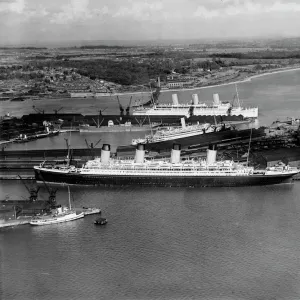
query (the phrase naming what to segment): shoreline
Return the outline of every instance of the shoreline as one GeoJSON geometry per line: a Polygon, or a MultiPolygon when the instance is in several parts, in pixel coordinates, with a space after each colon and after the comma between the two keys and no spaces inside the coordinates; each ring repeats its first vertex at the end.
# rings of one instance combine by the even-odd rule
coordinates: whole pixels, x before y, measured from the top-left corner
{"type": "MultiPolygon", "coordinates": [[[[236,84],[250,81],[253,79],[258,78],[264,76],[281,73],[292,71],[300,70],[300,65],[298,66],[290,67],[286,68],[282,68],[271,70],[267,72],[260,73],[243,78],[232,81],[222,83],[218,83],[199,87],[188,88],[172,89],[165,89],[160,91],[161,93],[172,92],[190,91],[204,89],[216,87],[229,85],[232,84],[236,84]]],[[[145,91],[141,91],[141,92],[122,92],[111,94],[114,95],[119,95],[117,96],[124,95],[148,94],[150,94],[150,91],[146,92],[145,91]]]]}
{"type": "Polygon", "coordinates": [[[246,82],[252,81],[250,80],[264,76],[281,73],[292,71],[300,70],[300,66],[298,66],[296,67],[288,68],[274,69],[274,71],[271,71],[253,75],[248,77],[246,77],[243,79],[228,82],[213,84],[201,87],[189,88],[175,89],[161,90],[161,93],[166,92],[186,91],[193,90],[203,89],[216,87],[220,86],[224,86],[234,84],[246,82]]]}

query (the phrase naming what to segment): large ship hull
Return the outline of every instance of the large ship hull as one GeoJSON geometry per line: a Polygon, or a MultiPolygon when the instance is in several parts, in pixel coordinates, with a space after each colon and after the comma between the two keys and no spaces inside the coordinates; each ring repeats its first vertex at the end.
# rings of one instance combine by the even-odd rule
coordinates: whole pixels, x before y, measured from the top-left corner
{"type": "Polygon", "coordinates": [[[151,186],[174,187],[231,187],[242,186],[263,185],[267,185],[285,183],[291,183],[292,177],[294,174],[259,175],[239,176],[156,176],[148,175],[150,176],[132,175],[107,175],[91,174],[69,173],[60,172],[48,170],[35,169],[35,176],[37,181],[44,181],[53,183],[68,184],[95,185],[104,185],[109,186],[114,185],[123,186],[134,185],[151,186]]]}
{"type": "MultiPolygon", "coordinates": [[[[262,137],[266,135],[263,127],[258,129],[228,130],[195,135],[193,136],[178,138],[164,141],[148,143],[145,144],[145,149],[148,151],[158,151],[156,152],[165,151],[171,149],[174,143],[180,143],[183,149],[189,148],[204,147],[212,143],[216,143],[220,144],[227,143],[240,142],[244,140],[248,140],[252,130],[252,139],[262,137]]],[[[122,146],[117,146],[117,156],[131,156],[135,154],[135,146],[131,145],[126,145],[122,146]]]]}
{"type": "Polygon", "coordinates": [[[115,125],[117,126],[113,126],[109,127],[110,126],[95,127],[91,126],[87,127],[79,127],[79,131],[82,132],[97,132],[95,133],[102,132],[131,132],[146,131],[150,131],[154,129],[149,126],[121,126],[115,125]]]}
{"type": "MultiPolygon", "coordinates": [[[[242,109],[244,110],[238,109],[234,110],[234,108],[229,114],[227,109],[225,110],[219,110],[212,108],[208,109],[194,109],[193,114],[193,115],[198,117],[213,116],[223,116],[221,117],[230,116],[237,116],[241,115],[245,118],[257,118],[258,116],[258,110],[257,108],[249,109],[242,109]]],[[[169,109],[166,114],[166,109],[141,109],[134,111],[133,112],[133,116],[139,115],[142,116],[162,116],[168,114],[166,115],[173,116],[185,116],[189,115],[189,108],[181,109],[169,109]]]]}

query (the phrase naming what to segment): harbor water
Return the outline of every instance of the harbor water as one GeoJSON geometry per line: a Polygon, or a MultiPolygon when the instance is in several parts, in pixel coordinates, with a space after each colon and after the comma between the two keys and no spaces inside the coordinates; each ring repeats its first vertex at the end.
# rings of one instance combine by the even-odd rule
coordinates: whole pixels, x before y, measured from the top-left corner
{"type": "MultiPolygon", "coordinates": [[[[96,216],[91,215],[77,221],[49,226],[33,227],[26,225],[0,230],[0,299],[42,299],[197,299],[300,299],[300,181],[292,184],[269,186],[234,188],[164,188],[71,186],[74,206],[78,207],[85,206],[101,208],[103,216],[108,219],[108,224],[102,227],[93,225],[96,216]]],[[[260,110],[260,123],[269,124],[278,118],[285,120],[287,116],[300,117],[299,95],[300,85],[300,71],[294,71],[262,77],[238,85],[239,93],[245,104],[258,106],[260,110]]],[[[7,149],[33,149],[37,147],[47,149],[64,147],[66,137],[71,138],[72,147],[85,147],[85,138],[90,142],[110,142],[114,147],[127,143],[139,133],[101,134],[88,133],[84,135],[72,133],[19,145],[9,145],[7,149]]],[[[20,181],[0,181],[0,200],[9,195],[12,199],[26,197],[29,193],[20,181]]],[[[233,85],[200,90],[199,98],[209,99],[214,92],[229,101],[235,92],[233,85]]],[[[65,206],[68,202],[67,186],[58,186],[57,201],[65,206]]],[[[47,189],[41,185],[40,198],[45,200],[48,196],[47,189]]],[[[170,94],[162,93],[163,99],[171,99],[170,94]]],[[[187,90],[185,96],[195,92],[187,90]]],[[[4,113],[9,108],[1,106],[4,113]]],[[[179,93],[180,100],[184,95],[179,93]]]]}

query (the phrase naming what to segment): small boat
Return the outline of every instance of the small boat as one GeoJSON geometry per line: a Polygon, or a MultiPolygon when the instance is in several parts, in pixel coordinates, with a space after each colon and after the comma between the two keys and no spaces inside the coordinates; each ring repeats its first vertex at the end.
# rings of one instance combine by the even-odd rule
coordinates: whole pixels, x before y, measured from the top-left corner
{"type": "Polygon", "coordinates": [[[61,210],[57,209],[57,212],[53,214],[39,217],[35,217],[30,221],[30,225],[46,225],[55,224],[76,220],[84,217],[84,213],[77,214],[77,213],[72,211],[66,210],[65,209],[61,210]]]}
{"type": "Polygon", "coordinates": [[[68,185],[69,199],[69,208],[65,207],[58,207],[54,209],[50,215],[37,216],[33,218],[30,222],[30,225],[34,225],[37,226],[55,224],[71,221],[79,219],[84,217],[85,216],[83,212],[82,212],[78,214],[73,210],[71,209],[70,190],[68,185]]]}
{"type": "Polygon", "coordinates": [[[95,226],[96,225],[105,225],[107,223],[107,219],[102,217],[100,217],[98,218],[94,221],[95,226]]]}

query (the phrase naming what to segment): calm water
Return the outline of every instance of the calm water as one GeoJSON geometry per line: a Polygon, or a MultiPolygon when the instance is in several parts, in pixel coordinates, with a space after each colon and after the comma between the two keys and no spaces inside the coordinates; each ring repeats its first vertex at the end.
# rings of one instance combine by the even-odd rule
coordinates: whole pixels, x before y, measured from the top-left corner
{"type": "MultiPolygon", "coordinates": [[[[107,227],[98,227],[93,224],[95,216],[88,216],[83,219],[69,223],[35,228],[26,225],[0,231],[0,299],[192,299],[300,299],[300,181],[293,184],[262,187],[186,189],[170,188],[149,188],[131,187],[127,188],[71,187],[75,206],[96,206],[101,208],[108,221],[107,227]]],[[[270,124],[274,119],[290,116],[299,117],[298,93],[300,82],[300,72],[291,72],[259,78],[239,85],[240,98],[247,104],[260,106],[260,122],[270,124]]],[[[114,145],[125,144],[133,135],[123,133],[114,135],[71,135],[72,145],[85,147],[84,137],[91,142],[101,139],[114,145]]],[[[0,200],[7,195],[17,197],[26,196],[27,192],[22,183],[1,181],[0,186],[0,200]]],[[[62,147],[65,135],[15,146],[30,149],[35,147],[46,148],[62,147]]],[[[212,99],[212,92],[218,92],[221,99],[231,100],[234,93],[233,85],[211,89],[203,89],[199,94],[200,98],[212,99]]],[[[59,187],[57,201],[66,205],[68,199],[66,187],[59,187]]],[[[41,187],[40,198],[46,199],[47,195],[45,188],[41,187]]],[[[166,92],[162,98],[170,99],[166,92]]]]}
{"type": "MultiPolygon", "coordinates": [[[[240,83],[238,87],[240,101],[243,106],[259,106],[260,120],[261,125],[268,125],[277,118],[285,118],[289,116],[299,117],[299,108],[300,70],[295,71],[284,72],[252,79],[251,81],[240,83]]],[[[38,108],[52,114],[54,109],[64,108],[60,112],[70,112],[88,114],[96,114],[98,109],[106,109],[103,114],[117,113],[119,109],[118,103],[116,97],[100,97],[102,98],[84,99],[66,99],[60,100],[56,99],[40,100],[27,100],[23,102],[12,102],[6,101],[0,103],[0,115],[9,112],[13,115],[18,116],[28,113],[34,113],[32,106],[34,105],[38,108]]],[[[186,103],[192,99],[192,94],[198,93],[199,100],[208,103],[213,99],[213,93],[219,93],[220,100],[232,102],[235,92],[235,85],[229,85],[202,89],[191,91],[176,92],[180,102],[186,103]]],[[[160,102],[171,103],[171,96],[173,92],[161,92],[160,102]]],[[[128,105],[130,100],[130,95],[123,95],[118,98],[125,109],[128,105]]],[[[145,101],[149,99],[149,95],[145,94],[134,94],[132,103],[138,99],[145,101]]]]}

